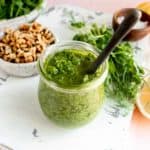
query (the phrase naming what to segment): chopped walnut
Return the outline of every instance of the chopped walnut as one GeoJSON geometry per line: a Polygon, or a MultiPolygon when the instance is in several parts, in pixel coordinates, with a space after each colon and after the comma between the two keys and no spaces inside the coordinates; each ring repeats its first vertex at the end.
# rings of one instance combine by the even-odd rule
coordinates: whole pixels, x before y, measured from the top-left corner
{"type": "Polygon", "coordinates": [[[50,31],[46,28],[45,28],[40,24],[36,22],[34,22],[30,24],[24,24],[19,27],[20,28],[15,30],[13,29],[7,28],[4,35],[0,41],[0,58],[1,58],[7,61],[15,63],[26,63],[35,61],[39,58],[41,53],[45,50],[46,46],[51,44],[55,43],[55,39],[51,31],[50,31]]]}

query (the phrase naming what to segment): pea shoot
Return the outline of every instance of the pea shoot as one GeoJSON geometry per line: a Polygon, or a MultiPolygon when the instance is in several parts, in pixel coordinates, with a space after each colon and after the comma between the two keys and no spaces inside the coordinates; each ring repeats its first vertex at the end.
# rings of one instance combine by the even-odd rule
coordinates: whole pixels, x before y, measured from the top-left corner
{"type": "Polygon", "coordinates": [[[44,0],[10,0],[9,2],[5,0],[0,0],[0,19],[7,19],[14,18],[20,16],[25,15],[31,12],[33,9],[38,8],[40,7],[43,1],[44,0]]]}
{"type": "MultiPolygon", "coordinates": [[[[135,63],[134,58],[134,49],[131,44],[132,43],[126,42],[122,42],[117,46],[111,54],[108,61],[109,65],[109,71],[107,79],[105,83],[106,94],[109,96],[114,97],[119,102],[121,106],[128,106],[126,102],[135,103],[136,97],[137,94],[142,82],[142,76],[144,73],[143,68],[142,68],[135,63]]],[[[84,32],[84,31],[77,34],[73,37],[73,40],[83,41],[88,43],[91,44],[99,49],[99,52],[101,52],[107,44],[113,33],[112,27],[108,27],[104,25],[99,27],[97,24],[93,24],[88,31],[84,32]]]]}

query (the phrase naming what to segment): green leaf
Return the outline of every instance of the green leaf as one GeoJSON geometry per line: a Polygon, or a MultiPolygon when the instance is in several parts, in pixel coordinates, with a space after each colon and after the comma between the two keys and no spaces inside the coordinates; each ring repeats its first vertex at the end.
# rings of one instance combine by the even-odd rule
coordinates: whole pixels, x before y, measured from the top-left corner
{"type": "MultiPolygon", "coordinates": [[[[127,106],[128,107],[129,106],[125,104],[131,103],[135,103],[135,98],[140,87],[142,82],[142,76],[144,72],[142,68],[135,63],[134,58],[134,50],[129,42],[122,42],[114,49],[110,56],[108,61],[109,65],[109,73],[107,79],[105,83],[106,94],[109,96],[114,97],[123,107],[127,106]]],[[[93,24],[88,31],[86,30],[84,34],[84,32],[80,33],[80,32],[73,37],[73,40],[83,41],[88,43],[91,44],[99,49],[99,51],[102,51],[109,41],[112,36],[113,33],[112,28],[105,26],[107,25],[98,26],[97,24],[93,24]]]]}
{"type": "Polygon", "coordinates": [[[10,1],[6,3],[6,1],[4,0],[0,0],[0,19],[6,19],[13,18],[18,16],[25,15],[32,11],[32,10],[36,8],[40,8],[41,4],[42,4],[43,0],[10,0],[10,1]]]}

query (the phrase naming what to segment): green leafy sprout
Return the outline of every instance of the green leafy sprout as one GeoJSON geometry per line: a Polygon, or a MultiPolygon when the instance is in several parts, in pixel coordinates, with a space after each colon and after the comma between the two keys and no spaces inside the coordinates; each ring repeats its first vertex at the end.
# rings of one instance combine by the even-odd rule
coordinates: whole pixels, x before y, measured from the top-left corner
{"type": "MultiPolygon", "coordinates": [[[[109,72],[105,83],[106,95],[114,98],[118,101],[120,105],[126,107],[129,103],[133,103],[134,105],[136,98],[137,94],[142,83],[142,76],[144,73],[143,68],[137,65],[134,60],[134,49],[131,44],[132,43],[126,42],[121,42],[113,51],[110,56],[108,60],[109,66],[109,72]]],[[[99,49],[99,52],[102,52],[104,48],[108,43],[111,37],[112,37],[113,31],[111,27],[107,27],[106,25],[103,25],[99,27],[97,24],[93,24],[89,29],[88,31],[86,30],[82,32],[76,34],[73,38],[73,40],[82,41],[86,42],[93,45],[94,46],[99,49]]]]}
{"type": "Polygon", "coordinates": [[[40,8],[41,4],[42,4],[43,0],[10,0],[9,2],[5,0],[0,0],[0,19],[7,19],[14,18],[20,16],[25,15],[29,13],[34,9],[37,8],[37,9],[40,8]]]}

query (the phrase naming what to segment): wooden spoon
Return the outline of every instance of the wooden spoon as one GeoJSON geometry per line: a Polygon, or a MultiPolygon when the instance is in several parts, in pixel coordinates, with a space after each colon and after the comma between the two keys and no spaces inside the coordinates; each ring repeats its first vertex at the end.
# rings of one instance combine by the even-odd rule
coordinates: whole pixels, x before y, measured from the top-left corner
{"type": "Polygon", "coordinates": [[[87,69],[87,73],[91,74],[95,72],[100,65],[105,61],[113,50],[123,39],[131,30],[132,28],[137,22],[140,18],[141,16],[141,12],[136,9],[132,9],[125,17],[125,18],[116,31],[112,37],[108,44],[104,49],[103,51],[98,57],[87,69]]]}

